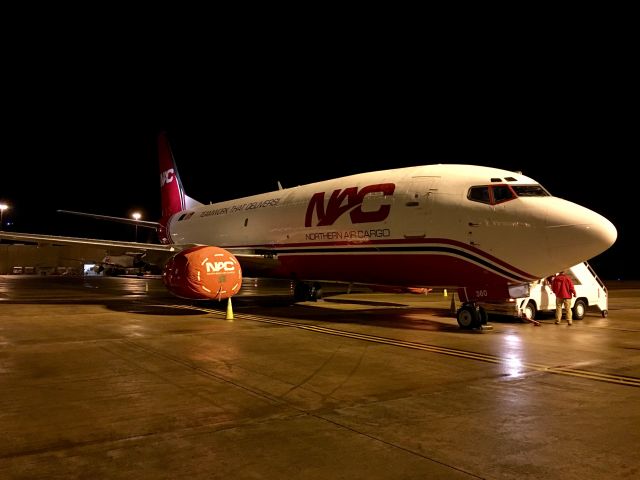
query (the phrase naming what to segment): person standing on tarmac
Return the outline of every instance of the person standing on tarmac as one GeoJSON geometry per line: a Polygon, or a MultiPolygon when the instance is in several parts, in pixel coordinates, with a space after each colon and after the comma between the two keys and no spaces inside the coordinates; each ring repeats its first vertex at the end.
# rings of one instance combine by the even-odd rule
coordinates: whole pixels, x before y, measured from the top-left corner
{"type": "Polygon", "coordinates": [[[560,324],[562,317],[562,311],[563,305],[565,310],[568,325],[571,326],[572,324],[571,298],[576,296],[574,285],[570,277],[565,274],[565,271],[562,271],[554,277],[551,286],[552,290],[556,296],[556,303],[555,324],[560,324]]]}

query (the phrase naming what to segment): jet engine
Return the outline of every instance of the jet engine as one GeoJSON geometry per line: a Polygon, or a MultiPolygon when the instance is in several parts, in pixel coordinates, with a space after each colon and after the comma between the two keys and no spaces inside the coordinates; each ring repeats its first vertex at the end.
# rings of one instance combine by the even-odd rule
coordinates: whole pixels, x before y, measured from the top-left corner
{"type": "Polygon", "coordinates": [[[194,299],[209,299],[224,300],[234,295],[239,291],[242,281],[242,271],[239,263],[233,254],[221,248],[212,246],[197,246],[183,251],[177,254],[168,261],[163,270],[163,281],[168,290],[175,295],[183,298],[194,299]]]}

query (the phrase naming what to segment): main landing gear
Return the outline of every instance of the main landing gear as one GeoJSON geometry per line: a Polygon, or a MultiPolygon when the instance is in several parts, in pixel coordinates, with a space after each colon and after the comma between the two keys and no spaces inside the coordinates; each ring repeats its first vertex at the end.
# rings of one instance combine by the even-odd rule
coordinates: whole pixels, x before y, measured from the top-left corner
{"type": "Polygon", "coordinates": [[[311,301],[317,301],[322,298],[322,292],[321,285],[317,282],[312,283],[306,282],[295,282],[293,290],[294,299],[296,302],[311,301]]]}
{"type": "Polygon", "coordinates": [[[457,321],[461,329],[477,329],[486,328],[488,315],[485,309],[473,302],[468,302],[463,304],[457,312],[457,321]]]}

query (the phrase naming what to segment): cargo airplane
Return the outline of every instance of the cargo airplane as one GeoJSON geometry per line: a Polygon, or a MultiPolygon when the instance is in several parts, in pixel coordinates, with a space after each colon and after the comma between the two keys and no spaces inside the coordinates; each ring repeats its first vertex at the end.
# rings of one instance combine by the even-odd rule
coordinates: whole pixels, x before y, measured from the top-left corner
{"type": "MultiPolygon", "coordinates": [[[[160,244],[141,243],[1,232],[0,238],[44,243],[93,245],[108,248],[112,255],[135,252],[147,262],[162,266],[164,284],[174,295],[194,299],[227,299],[239,291],[243,274],[249,276],[286,278],[296,282],[295,299],[310,299],[316,292],[311,286],[324,280],[412,290],[438,287],[457,288],[463,302],[456,315],[461,328],[476,328],[487,322],[484,304],[521,297],[528,283],[589,259],[607,250],[617,239],[617,229],[606,218],[582,206],[554,196],[533,179],[517,172],[475,165],[436,164],[363,173],[212,204],[202,205],[185,194],[166,135],[158,136],[162,216],[158,222],[136,222],[157,229],[160,244]]],[[[134,224],[132,219],[117,220],[134,224]]]]}

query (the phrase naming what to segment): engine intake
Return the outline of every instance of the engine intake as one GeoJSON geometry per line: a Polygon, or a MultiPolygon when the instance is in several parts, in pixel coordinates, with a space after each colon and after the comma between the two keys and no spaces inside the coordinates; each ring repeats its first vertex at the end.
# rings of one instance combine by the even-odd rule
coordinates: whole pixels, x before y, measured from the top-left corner
{"type": "Polygon", "coordinates": [[[236,294],[240,289],[242,281],[242,271],[239,263],[233,254],[221,248],[212,246],[198,246],[182,251],[171,258],[164,268],[163,273],[163,281],[168,290],[175,295],[183,298],[194,299],[209,299],[224,300],[236,294]]]}

